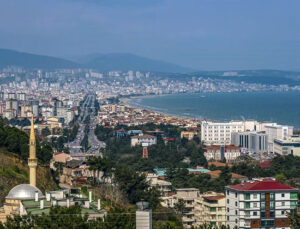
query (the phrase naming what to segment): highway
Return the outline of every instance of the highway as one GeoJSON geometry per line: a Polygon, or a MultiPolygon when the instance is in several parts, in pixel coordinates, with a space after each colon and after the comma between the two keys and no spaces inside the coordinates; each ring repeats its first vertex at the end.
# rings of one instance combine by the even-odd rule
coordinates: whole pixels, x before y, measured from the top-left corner
{"type": "Polygon", "coordinates": [[[69,143],[64,144],[70,149],[70,153],[72,157],[84,158],[89,155],[102,156],[99,151],[100,151],[100,149],[105,147],[105,143],[101,141],[98,140],[94,133],[95,128],[97,124],[96,125],[95,109],[94,105],[96,98],[97,97],[93,94],[88,94],[85,99],[80,108],[80,115],[78,118],[79,125],[79,129],[75,140],[69,143]],[[89,131],[88,136],[89,147],[87,151],[84,151],[80,145],[85,135],[84,130],[86,125],[90,126],[89,127],[89,131]],[[84,123],[86,119],[89,115],[90,117],[90,121],[89,119],[88,123],[84,123]]]}

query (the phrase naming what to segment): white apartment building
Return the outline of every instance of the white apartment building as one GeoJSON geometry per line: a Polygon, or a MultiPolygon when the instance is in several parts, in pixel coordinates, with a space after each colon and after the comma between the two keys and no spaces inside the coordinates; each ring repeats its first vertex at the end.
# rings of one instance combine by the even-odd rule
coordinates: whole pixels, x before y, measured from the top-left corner
{"type": "Polygon", "coordinates": [[[274,147],[273,152],[278,154],[281,155],[287,155],[291,154],[295,156],[300,156],[300,136],[294,135],[284,139],[274,139],[274,147]]]}
{"type": "Polygon", "coordinates": [[[289,136],[293,135],[293,128],[292,126],[280,125],[279,125],[275,123],[264,126],[265,130],[265,131],[268,136],[268,147],[270,152],[274,152],[274,141],[275,139],[279,139],[283,140],[287,138],[289,136]]]}
{"type": "Polygon", "coordinates": [[[233,121],[226,123],[217,123],[209,121],[204,121],[202,122],[201,123],[201,140],[204,144],[209,145],[229,145],[231,142],[231,133],[236,132],[241,132],[245,130],[245,122],[241,121],[233,121]]]}
{"type": "Polygon", "coordinates": [[[143,134],[141,135],[139,135],[131,137],[131,146],[133,147],[137,145],[143,145],[150,146],[154,144],[157,144],[157,137],[151,135],[143,134]]]}
{"type": "Polygon", "coordinates": [[[298,202],[298,190],[278,182],[270,178],[266,178],[264,179],[249,181],[239,184],[226,187],[226,224],[231,228],[262,228],[260,229],[273,228],[290,229],[290,223],[287,214],[292,212],[296,209],[298,202]]]}

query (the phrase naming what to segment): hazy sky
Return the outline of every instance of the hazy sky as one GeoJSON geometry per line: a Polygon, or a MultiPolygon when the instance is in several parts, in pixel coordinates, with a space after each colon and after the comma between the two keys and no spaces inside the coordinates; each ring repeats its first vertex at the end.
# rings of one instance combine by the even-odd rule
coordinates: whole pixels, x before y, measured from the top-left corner
{"type": "Polygon", "coordinates": [[[218,69],[283,69],[300,70],[300,0],[0,0],[0,47],[35,53],[64,57],[94,53],[127,52],[175,63],[201,70],[218,69]]]}

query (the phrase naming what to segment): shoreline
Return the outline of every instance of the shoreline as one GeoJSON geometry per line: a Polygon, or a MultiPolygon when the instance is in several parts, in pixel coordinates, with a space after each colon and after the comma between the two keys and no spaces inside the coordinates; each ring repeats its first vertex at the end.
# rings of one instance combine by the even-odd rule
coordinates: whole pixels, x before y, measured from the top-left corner
{"type": "MultiPolygon", "coordinates": [[[[185,119],[199,121],[203,121],[204,119],[193,117],[181,115],[179,115],[163,112],[158,110],[153,107],[144,106],[140,104],[133,104],[129,102],[133,100],[134,99],[139,99],[155,97],[162,97],[170,95],[177,95],[175,94],[163,94],[159,95],[150,95],[132,96],[128,97],[119,99],[121,103],[129,107],[136,109],[142,109],[147,111],[152,112],[169,117],[174,118],[181,119],[185,119]]],[[[193,93],[180,93],[183,94],[193,94],[193,93]]],[[[212,121],[214,120],[206,119],[208,121],[212,121]]],[[[199,93],[195,93],[194,94],[198,94],[199,93]]]]}
{"type": "MultiPolygon", "coordinates": [[[[204,96],[210,94],[221,94],[224,92],[210,93],[200,93],[181,93],[175,94],[171,93],[171,94],[148,95],[135,95],[128,97],[124,98],[120,98],[120,103],[133,108],[142,109],[162,115],[169,117],[174,117],[174,118],[194,120],[199,122],[204,120],[208,121],[221,122],[229,122],[233,120],[256,120],[259,122],[275,122],[282,125],[289,125],[294,126],[295,131],[300,129],[300,124],[298,124],[298,121],[291,123],[288,122],[279,117],[273,117],[269,118],[259,117],[254,117],[238,118],[234,117],[230,118],[209,118],[201,117],[201,115],[187,114],[182,113],[178,114],[169,112],[168,108],[155,107],[144,105],[138,102],[132,102],[135,100],[155,97],[156,98],[175,95],[174,96],[182,94],[187,95],[187,94],[204,96]]],[[[290,92],[288,91],[282,91],[274,92],[273,93],[281,93],[285,94],[290,92]]],[[[257,92],[237,92],[235,93],[250,94],[257,92]]],[[[223,94],[232,94],[227,92],[223,94]]],[[[265,93],[265,91],[261,92],[256,93],[265,93]]]]}

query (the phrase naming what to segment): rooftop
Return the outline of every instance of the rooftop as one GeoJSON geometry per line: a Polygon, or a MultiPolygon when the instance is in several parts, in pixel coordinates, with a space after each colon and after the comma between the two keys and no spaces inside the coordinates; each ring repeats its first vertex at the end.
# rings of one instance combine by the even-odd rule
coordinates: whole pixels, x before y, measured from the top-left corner
{"type": "Polygon", "coordinates": [[[257,180],[253,181],[248,181],[240,184],[229,186],[227,188],[236,190],[245,191],[265,191],[270,190],[274,191],[281,190],[286,190],[290,191],[294,190],[297,191],[297,189],[291,187],[274,180],[269,178],[270,179],[264,179],[260,181],[257,180]]]}

